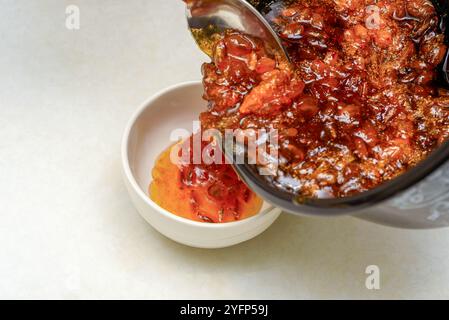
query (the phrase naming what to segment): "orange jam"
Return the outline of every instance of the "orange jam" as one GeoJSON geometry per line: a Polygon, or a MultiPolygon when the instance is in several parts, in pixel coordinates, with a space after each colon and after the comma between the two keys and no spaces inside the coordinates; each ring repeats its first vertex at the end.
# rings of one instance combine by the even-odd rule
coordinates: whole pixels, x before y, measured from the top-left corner
{"type": "MultiPolygon", "coordinates": [[[[193,153],[192,148],[188,147],[190,160],[187,164],[179,160],[173,163],[171,155],[173,148],[177,147],[179,154],[181,153],[179,146],[188,143],[193,146],[193,136],[183,142],[172,146],[162,153],[158,159],[152,172],[153,180],[149,189],[151,199],[164,209],[178,216],[196,221],[214,223],[222,223],[240,220],[256,215],[261,209],[263,201],[252,192],[238,177],[231,165],[224,164],[224,156],[221,164],[193,164],[193,153]]],[[[208,143],[202,142],[201,152],[207,147],[208,143]]]]}

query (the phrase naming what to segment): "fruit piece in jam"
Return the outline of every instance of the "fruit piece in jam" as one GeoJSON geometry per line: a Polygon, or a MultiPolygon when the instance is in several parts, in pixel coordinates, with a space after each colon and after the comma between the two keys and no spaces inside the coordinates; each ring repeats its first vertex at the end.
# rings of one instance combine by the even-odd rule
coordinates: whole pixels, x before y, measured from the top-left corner
{"type": "MultiPolygon", "coordinates": [[[[196,221],[214,223],[222,223],[240,220],[253,216],[260,212],[263,201],[252,192],[239,178],[231,166],[225,163],[222,155],[222,164],[194,164],[193,149],[193,136],[188,139],[167,149],[157,160],[152,172],[153,180],[149,189],[151,199],[163,208],[172,213],[181,217],[196,221]],[[179,161],[173,163],[171,155],[173,149],[181,155],[181,143],[189,153],[189,161],[179,161]]],[[[201,155],[209,143],[202,142],[201,155]]]]}

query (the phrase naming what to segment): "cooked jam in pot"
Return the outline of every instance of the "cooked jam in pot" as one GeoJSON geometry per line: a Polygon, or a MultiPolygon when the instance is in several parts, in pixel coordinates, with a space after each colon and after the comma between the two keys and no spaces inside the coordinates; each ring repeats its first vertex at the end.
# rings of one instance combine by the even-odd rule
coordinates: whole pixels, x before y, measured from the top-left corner
{"type": "Polygon", "coordinates": [[[286,6],[274,8],[267,16],[284,42],[293,61],[291,65],[276,59],[265,51],[262,43],[239,32],[227,31],[214,45],[212,62],[203,65],[205,99],[209,101],[209,109],[200,116],[203,128],[256,128],[277,129],[279,133],[279,169],[271,181],[277,186],[307,197],[324,198],[347,197],[373,188],[401,174],[422,160],[449,137],[449,92],[436,86],[436,68],[444,60],[447,50],[444,37],[439,28],[439,19],[431,2],[427,0],[297,0],[286,6]]]}

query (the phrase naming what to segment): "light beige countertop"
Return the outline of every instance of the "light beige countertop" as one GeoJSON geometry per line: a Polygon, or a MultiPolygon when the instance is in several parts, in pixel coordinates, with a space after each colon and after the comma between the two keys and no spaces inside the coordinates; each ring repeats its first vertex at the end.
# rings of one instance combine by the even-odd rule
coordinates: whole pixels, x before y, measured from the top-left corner
{"type": "Polygon", "coordinates": [[[5,0],[1,2],[0,19],[0,298],[160,298],[265,299],[296,298],[449,298],[449,230],[423,231],[395,230],[350,218],[328,219],[298,218],[284,214],[266,233],[251,241],[231,248],[211,251],[188,248],[166,239],[149,226],[133,208],[122,182],[120,163],[120,145],[122,132],[129,118],[141,102],[160,89],[182,81],[200,79],[200,67],[205,58],[197,49],[186,30],[183,3],[179,0],[68,0],[5,0]],[[81,13],[81,30],[69,31],[65,26],[65,9],[68,4],[78,5],[81,13]],[[378,265],[381,272],[381,290],[370,291],[365,286],[367,265],[378,265]]]}

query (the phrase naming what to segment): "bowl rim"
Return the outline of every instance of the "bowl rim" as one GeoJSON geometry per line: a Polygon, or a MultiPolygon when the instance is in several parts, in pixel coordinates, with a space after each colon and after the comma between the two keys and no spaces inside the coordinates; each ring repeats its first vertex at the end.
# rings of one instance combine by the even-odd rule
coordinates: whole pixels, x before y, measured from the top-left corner
{"type": "MultiPolygon", "coordinates": [[[[247,224],[250,224],[262,218],[271,213],[278,208],[269,203],[268,202],[269,207],[255,215],[251,217],[237,221],[222,223],[212,223],[200,222],[181,217],[166,210],[154,202],[142,189],[137,182],[136,178],[132,172],[129,160],[129,150],[130,134],[136,123],[143,113],[148,109],[158,100],[165,95],[167,95],[174,91],[191,86],[197,86],[203,83],[199,80],[192,80],[171,85],[158,91],[143,102],[132,115],[130,119],[127,123],[122,137],[121,148],[121,160],[124,176],[130,184],[135,194],[155,211],[169,219],[179,223],[195,227],[211,229],[226,229],[234,227],[240,227],[247,224]]],[[[149,175],[151,171],[151,168],[149,168],[149,175]]]]}

